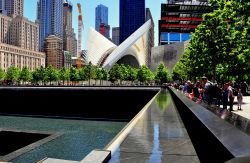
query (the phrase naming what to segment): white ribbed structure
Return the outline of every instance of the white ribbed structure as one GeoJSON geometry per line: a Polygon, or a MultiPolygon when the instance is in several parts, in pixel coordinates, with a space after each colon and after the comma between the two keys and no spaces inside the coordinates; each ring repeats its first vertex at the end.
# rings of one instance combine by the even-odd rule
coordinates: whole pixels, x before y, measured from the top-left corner
{"type": "Polygon", "coordinates": [[[91,27],[89,30],[87,38],[87,52],[88,50],[87,57],[87,63],[91,62],[92,64],[97,65],[100,60],[103,56],[109,49],[117,47],[116,45],[102,35],[94,29],[91,27]]]}
{"type": "Polygon", "coordinates": [[[149,31],[152,26],[151,24],[151,20],[149,20],[143,25],[129,37],[122,43],[117,47],[117,46],[107,39],[104,36],[97,32],[92,28],[90,28],[88,35],[87,43],[87,47],[88,53],[87,61],[90,62],[95,65],[100,65],[104,67],[105,69],[110,70],[114,64],[118,62],[119,60],[125,56],[130,55],[136,58],[140,66],[143,65],[147,65],[148,61],[147,60],[147,55],[149,50],[152,50],[148,47],[147,47],[149,39],[149,31]],[[102,64],[100,64],[100,60],[102,60],[102,64]]]}

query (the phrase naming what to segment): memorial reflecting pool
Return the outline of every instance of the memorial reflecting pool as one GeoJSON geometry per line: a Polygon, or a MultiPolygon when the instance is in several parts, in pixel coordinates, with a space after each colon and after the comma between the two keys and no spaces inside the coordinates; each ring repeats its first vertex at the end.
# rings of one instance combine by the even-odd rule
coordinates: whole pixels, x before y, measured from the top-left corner
{"type": "MultiPolygon", "coordinates": [[[[127,123],[125,122],[118,122],[96,121],[78,120],[58,119],[38,118],[18,117],[0,116],[0,131],[8,131],[44,133],[50,133],[51,136],[56,135],[50,140],[37,146],[33,149],[26,152],[9,161],[16,163],[23,163],[36,162],[46,157],[53,158],[79,161],[83,159],[86,155],[94,149],[103,149],[118,133],[127,123]]],[[[6,155],[4,156],[0,156],[0,163],[4,159],[6,155]]],[[[11,146],[11,140],[0,140],[3,141],[9,141],[11,146]]]]}

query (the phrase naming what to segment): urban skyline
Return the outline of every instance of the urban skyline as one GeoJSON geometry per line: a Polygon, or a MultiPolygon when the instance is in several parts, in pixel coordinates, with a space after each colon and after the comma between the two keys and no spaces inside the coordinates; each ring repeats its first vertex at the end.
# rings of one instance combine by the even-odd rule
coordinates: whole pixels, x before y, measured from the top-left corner
{"type": "Polygon", "coordinates": [[[37,9],[37,12],[40,11],[39,21],[40,43],[40,50],[43,51],[44,51],[44,40],[50,35],[54,35],[62,37],[63,35],[63,0],[57,0],[53,1],[47,0],[39,0],[40,6],[41,7],[37,9]],[[62,5],[60,8],[60,4],[62,5]]]}
{"type": "MultiPolygon", "coordinates": [[[[80,0],[73,0],[75,1],[71,1],[73,5],[73,25],[74,31],[77,36],[78,30],[77,32],[78,27],[77,18],[78,18],[77,3],[81,3],[83,10],[83,15],[84,27],[82,43],[82,49],[85,49],[86,45],[87,31],[88,33],[89,27],[95,27],[95,9],[99,4],[103,4],[109,8],[109,20],[110,30],[114,27],[119,27],[119,1],[110,1],[98,0],[86,1],[85,6],[84,3],[80,0]]],[[[146,0],[146,7],[150,7],[151,13],[152,11],[153,18],[155,22],[155,26],[159,25],[158,24],[157,20],[161,19],[160,18],[160,9],[161,3],[166,3],[166,0],[155,0],[154,2],[150,0],[146,0]]],[[[36,20],[37,14],[35,10],[30,10],[30,8],[36,8],[37,6],[37,0],[24,0],[24,16],[28,18],[29,20],[34,21],[36,20]]],[[[158,38],[158,30],[155,29],[155,38],[158,38]]]]}

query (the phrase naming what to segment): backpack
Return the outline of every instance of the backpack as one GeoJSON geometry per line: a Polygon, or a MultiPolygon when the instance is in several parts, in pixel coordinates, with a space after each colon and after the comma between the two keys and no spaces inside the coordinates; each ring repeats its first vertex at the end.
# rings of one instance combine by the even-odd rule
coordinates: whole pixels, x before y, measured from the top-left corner
{"type": "Polygon", "coordinates": [[[209,81],[208,82],[209,84],[207,88],[207,93],[211,98],[212,96],[212,98],[217,96],[218,92],[217,88],[218,90],[217,84],[213,83],[209,81]]]}
{"type": "Polygon", "coordinates": [[[233,95],[236,96],[238,95],[238,92],[236,88],[232,88],[233,92],[233,95]]]}

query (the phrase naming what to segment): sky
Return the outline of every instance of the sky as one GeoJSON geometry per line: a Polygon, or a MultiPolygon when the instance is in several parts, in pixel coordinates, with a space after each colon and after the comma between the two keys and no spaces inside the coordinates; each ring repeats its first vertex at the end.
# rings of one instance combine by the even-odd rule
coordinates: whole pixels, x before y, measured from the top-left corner
{"type": "MultiPolygon", "coordinates": [[[[80,3],[82,7],[83,17],[84,28],[82,42],[82,49],[85,49],[87,34],[89,27],[91,27],[95,28],[95,9],[97,5],[102,4],[108,7],[109,9],[109,24],[111,28],[112,29],[112,27],[119,27],[119,0],[71,0],[71,1],[73,5],[73,27],[77,37],[78,27],[78,18],[77,3],[80,3]]],[[[146,0],[146,7],[150,9],[154,20],[155,26],[155,44],[159,43],[158,42],[158,21],[160,18],[160,9],[161,3],[166,3],[166,0],[146,0]]],[[[37,0],[24,0],[24,16],[28,18],[29,20],[34,21],[35,21],[36,17],[37,0]]],[[[111,30],[110,36],[112,36],[112,30],[111,30]]]]}

